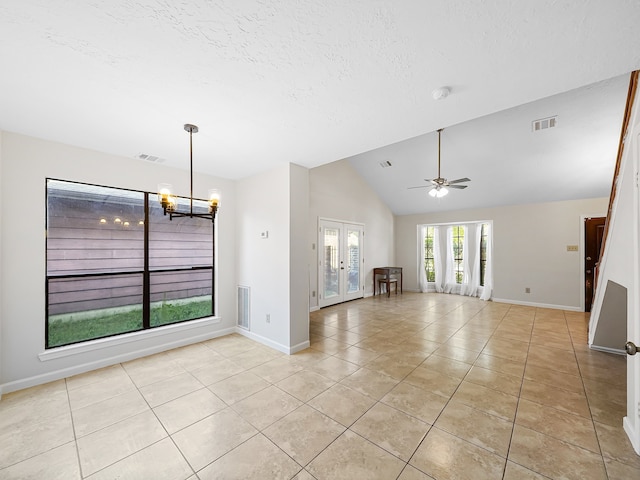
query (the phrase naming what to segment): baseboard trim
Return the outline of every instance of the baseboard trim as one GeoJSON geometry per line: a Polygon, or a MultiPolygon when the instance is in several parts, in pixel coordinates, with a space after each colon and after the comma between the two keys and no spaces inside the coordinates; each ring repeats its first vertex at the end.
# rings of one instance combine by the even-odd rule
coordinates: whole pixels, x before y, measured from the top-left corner
{"type": "Polygon", "coordinates": [[[307,340],[291,347],[273,341],[267,338],[244,329],[240,328],[236,328],[236,333],[244,336],[283,353],[290,355],[297,352],[305,349],[309,347],[311,343],[307,340]]]}
{"type": "Polygon", "coordinates": [[[626,355],[626,351],[621,349],[617,349],[608,347],[601,346],[590,344],[589,347],[590,349],[606,353],[608,353],[620,355],[626,355]]]}
{"type": "Polygon", "coordinates": [[[226,329],[204,333],[184,338],[121,354],[103,358],[71,367],[60,369],[45,373],[17,380],[0,385],[0,397],[3,394],[66,378],[75,375],[83,373],[154,354],[233,333],[237,330],[232,327],[226,329]]]}
{"type": "Polygon", "coordinates": [[[640,432],[636,431],[632,423],[626,415],[623,419],[623,427],[636,453],[640,456],[640,432]]]}
{"type": "Polygon", "coordinates": [[[573,306],[559,305],[541,303],[533,302],[528,302],[516,300],[496,298],[491,298],[491,301],[499,303],[505,303],[517,305],[528,306],[539,308],[544,308],[561,310],[577,312],[583,312],[583,308],[573,306]]]}
{"type": "Polygon", "coordinates": [[[311,306],[309,310],[310,314],[312,312],[319,311],[320,309],[320,307],[318,306],[312,306],[312,308],[311,306]]]}

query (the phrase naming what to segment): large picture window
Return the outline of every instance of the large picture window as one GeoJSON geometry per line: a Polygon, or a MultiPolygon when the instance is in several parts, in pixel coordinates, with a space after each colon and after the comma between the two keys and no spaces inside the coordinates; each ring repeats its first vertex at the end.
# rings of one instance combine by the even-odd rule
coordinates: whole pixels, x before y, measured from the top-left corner
{"type": "Polygon", "coordinates": [[[491,246],[492,242],[490,222],[466,222],[458,224],[419,225],[418,229],[421,252],[419,259],[419,283],[420,291],[425,292],[432,291],[477,296],[485,300],[490,299],[492,290],[491,271],[491,246]]]}
{"type": "MultiPolygon", "coordinates": [[[[214,278],[213,225],[209,219],[179,217],[170,221],[163,213],[155,194],[48,179],[46,185],[47,210],[46,269],[47,303],[46,326],[46,347],[50,348],[214,315],[214,278]]],[[[194,199],[194,212],[208,212],[207,202],[194,199]]]]}

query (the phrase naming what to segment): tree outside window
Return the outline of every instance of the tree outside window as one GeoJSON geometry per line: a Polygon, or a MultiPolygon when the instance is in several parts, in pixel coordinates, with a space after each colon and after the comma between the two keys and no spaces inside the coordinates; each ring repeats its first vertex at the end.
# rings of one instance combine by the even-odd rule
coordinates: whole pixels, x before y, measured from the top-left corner
{"type": "Polygon", "coordinates": [[[454,263],[454,267],[456,282],[457,284],[461,284],[463,280],[464,275],[463,258],[464,236],[464,226],[453,226],[452,228],[453,232],[452,237],[453,245],[454,263]]]}
{"type": "Polygon", "coordinates": [[[483,286],[485,285],[485,277],[487,257],[488,230],[489,225],[487,224],[482,224],[481,229],[480,255],[480,285],[483,286]]]}
{"type": "Polygon", "coordinates": [[[425,255],[425,269],[426,277],[428,282],[435,282],[435,272],[434,249],[434,237],[435,227],[431,226],[426,227],[425,243],[424,247],[425,255]]]}

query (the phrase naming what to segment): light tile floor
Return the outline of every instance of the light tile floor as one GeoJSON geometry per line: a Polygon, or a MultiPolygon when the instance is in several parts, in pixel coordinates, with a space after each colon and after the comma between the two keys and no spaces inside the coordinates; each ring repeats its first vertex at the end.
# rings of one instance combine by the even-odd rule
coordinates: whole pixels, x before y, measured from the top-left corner
{"type": "Polygon", "coordinates": [[[625,412],[626,358],[588,350],[586,314],[493,303],[460,296],[407,293],[393,297],[378,296],[327,308],[311,314],[311,348],[289,357],[238,335],[227,336],[9,394],[0,401],[0,479],[152,479],[157,480],[262,479],[332,480],[341,479],[475,479],[640,479],[640,457],[634,453],[620,425],[625,412]]]}

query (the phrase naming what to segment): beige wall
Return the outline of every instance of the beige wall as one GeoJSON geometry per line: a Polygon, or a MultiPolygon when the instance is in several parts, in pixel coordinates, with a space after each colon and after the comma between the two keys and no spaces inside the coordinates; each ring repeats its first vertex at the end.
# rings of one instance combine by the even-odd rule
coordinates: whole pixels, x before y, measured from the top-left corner
{"type": "Polygon", "coordinates": [[[394,263],[394,223],[393,214],[369,186],[356,172],[346,160],[342,160],[311,169],[309,173],[309,215],[308,236],[310,300],[310,307],[318,307],[318,262],[317,251],[318,233],[318,219],[323,218],[356,223],[365,224],[364,250],[365,270],[365,295],[373,294],[372,269],[378,266],[387,266],[394,263]]]}
{"type": "Polygon", "coordinates": [[[606,212],[608,198],[599,198],[526,205],[467,210],[430,214],[396,216],[396,262],[405,269],[405,288],[418,291],[418,277],[417,273],[418,255],[417,226],[421,224],[492,220],[493,224],[493,299],[576,310],[581,310],[581,252],[567,252],[567,245],[581,245],[581,215],[600,215],[606,212]],[[531,289],[531,294],[524,293],[527,287],[531,289]]]}
{"type": "Polygon", "coordinates": [[[105,341],[97,348],[67,356],[42,361],[39,355],[44,352],[45,329],[45,181],[47,177],[87,183],[155,192],[159,182],[184,177],[184,182],[173,181],[185,186],[187,191],[175,191],[179,195],[188,195],[188,172],[167,167],[7,132],[1,132],[2,174],[0,178],[0,226],[2,230],[0,283],[2,287],[0,355],[0,388],[5,392],[44,382],[203,339],[235,328],[235,182],[196,174],[194,196],[206,199],[208,188],[215,187],[222,189],[223,197],[217,220],[217,247],[218,251],[217,278],[217,312],[221,322],[212,325],[193,325],[190,330],[173,327],[134,335],[128,343],[105,341]]]}
{"type": "Polygon", "coordinates": [[[309,169],[294,164],[290,166],[290,275],[290,344],[295,351],[309,345],[309,289],[308,276],[309,268],[307,251],[308,247],[309,201],[309,169]]]}
{"type": "Polygon", "coordinates": [[[308,346],[308,285],[306,281],[307,269],[305,252],[308,211],[308,169],[294,165],[288,165],[238,181],[237,256],[237,272],[238,284],[251,287],[250,322],[250,336],[279,350],[286,352],[308,346]],[[260,236],[264,232],[268,232],[265,237],[260,236]]]}

